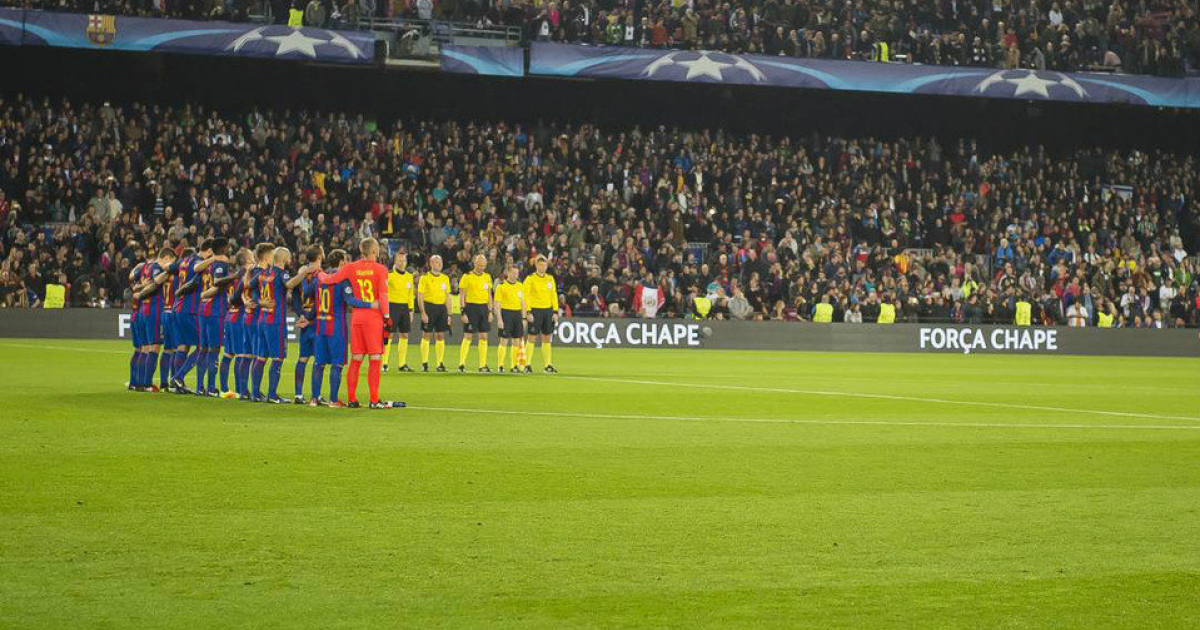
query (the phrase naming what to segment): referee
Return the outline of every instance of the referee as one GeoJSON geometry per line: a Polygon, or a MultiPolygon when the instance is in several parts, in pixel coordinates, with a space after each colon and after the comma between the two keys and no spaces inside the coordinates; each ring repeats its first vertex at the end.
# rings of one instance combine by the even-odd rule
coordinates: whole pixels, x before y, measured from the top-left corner
{"type": "MultiPolygon", "coordinates": [[[[553,276],[547,273],[548,261],[544,255],[539,255],[535,261],[535,272],[524,279],[524,290],[530,313],[528,317],[530,323],[526,348],[527,356],[531,355],[537,338],[541,337],[541,350],[545,373],[557,373],[552,363],[552,355],[551,338],[558,320],[559,303],[556,282],[553,276]]],[[[531,360],[525,366],[525,373],[532,373],[531,360]]]]}
{"type": "Polygon", "coordinates": [[[504,280],[496,286],[493,308],[496,318],[499,338],[498,349],[498,373],[505,373],[505,358],[511,339],[512,351],[509,366],[510,373],[516,373],[521,369],[523,361],[519,354],[523,351],[524,322],[528,314],[528,308],[525,301],[523,284],[519,282],[516,266],[509,265],[505,270],[504,280]]]}
{"type": "Polygon", "coordinates": [[[460,302],[464,331],[458,368],[459,372],[465,372],[468,355],[473,340],[478,338],[479,348],[479,372],[484,373],[490,372],[487,362],[488,354],[493,279],[485,270],[487,263],[487,257],[479,253],[473,259],[473,269],[459,279],[460,302]]]}
{"type": "Polygon", "coordinates": [[[423,333],[420,350],[423,372],[429,372],[429,353],[431,341],[436,341],[437,372],[444,372],[445,333],[449,331],[450,285],[448,277],[442,273],[443,262],[440,256],[434,255],[429,258],[429,272],[421,276],[418,283],[417,302],[421,313],[423,333]]]}
{"type": "Polygon", "coordinates": [[[401,252],[395,255],[393,266],[387,277],[390,318],[393,323],[393,328],[384,349],[384,358],[383,373],[388,372],[392,346],[396,344],[399,361],[398,371],[410,373],[411,369],[408,365],[408,354],[409,336],[411,329],[411,314],[414,304],[414,281],[412,273],[407,270],[407,253],[401,252]]]}

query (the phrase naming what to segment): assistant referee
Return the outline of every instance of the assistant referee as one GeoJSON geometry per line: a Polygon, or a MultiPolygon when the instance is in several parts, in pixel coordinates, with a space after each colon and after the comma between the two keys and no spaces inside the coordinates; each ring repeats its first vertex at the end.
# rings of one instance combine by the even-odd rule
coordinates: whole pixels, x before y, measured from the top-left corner
{"type": "MultiPolygon", "coordinates": [[[[552,363],[552,354],[551,339],[558,319],[559,303],[556,282],[553,276],[547,273],[548,261],[544,255],[539,255],[535,261],[535,272],[524,279],[525,297],[530,310],[529,319],[528,340],[526,346],[527,353],[531,355],[536,339],[541,337],[541,352],[544,363],[544,372],[551,373],[557,372],[552,363]]],[[[527,374],[532,372],[532,366],[528,364],[524,367],[527,374]]]]}
{"type": "Polygon", "coordinates": [[[449,277],[442,273],[443,262],[441,256],[436,255],[429,257],[429,271],[422,275],[418,283],[417,302],[422,318],[423,333],[420,350],[423,371],[428,373],[430,342],[436,341],[435,347],[438,372],[446,372],[443,361],[445,350],[445,333],[449,331],[450,289],[449,277]]]}
{"type": "Polygon", "coordinates": [[[473,339],[478,339],[479,347],[478,367],[480,372],[491,372],[487,364],[493,284],[493,279],[486,271],[487,257],[479,253],[473,259],[473,269],[459,278],[460,301],[464,331],[458,368],[460,372],[466,372],[466,363],[473,339]]]}
{"type": "Polygon", "coordinates": [[[411,371],[408,365],[408,349],[412,312],[414,305],[414,276],[408,270],[406,253],[400,252],[395,255],[392,269],[390,270],[387,278],[390,318],[393,323],[393,329],[384,350],[384,359],[383,372],[388,372],[392,354],[391,349],[394,342],[398,350],[399,364],[398,371],[403,372],[411,371]]]}
{"type": "Polygon", "coordinates": [[[496,285],[494,307],[498,331],[498,372],[505,373],[505,359],[510,341],[512,346],[511,354],[508,364],[510,372],[515,373],[524,368],[524,324],[528,311],[524,295],[524,285],[518,281],[517,267],[509,265],[505,270],[503,281],[496,285]]]}

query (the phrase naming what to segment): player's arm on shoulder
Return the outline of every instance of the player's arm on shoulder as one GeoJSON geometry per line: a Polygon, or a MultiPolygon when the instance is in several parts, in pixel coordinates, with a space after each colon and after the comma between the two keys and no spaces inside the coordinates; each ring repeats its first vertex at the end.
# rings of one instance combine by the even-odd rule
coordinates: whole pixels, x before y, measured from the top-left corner
{"type": "Polygon", "coordinates": [[[332,274],[322,273],[324,272],[318,274],[319,281],[323,284],[335,284],[348,279],[353,268],[351,263],[343,266],[332,274]]]}
{"type": "Polygon", "coordinates": [[[302,283],[311,269],[307,266],[303,266],[294,276],[287,277],[285,271],[285,285],[286,289],[291,290],[302,283]]]}

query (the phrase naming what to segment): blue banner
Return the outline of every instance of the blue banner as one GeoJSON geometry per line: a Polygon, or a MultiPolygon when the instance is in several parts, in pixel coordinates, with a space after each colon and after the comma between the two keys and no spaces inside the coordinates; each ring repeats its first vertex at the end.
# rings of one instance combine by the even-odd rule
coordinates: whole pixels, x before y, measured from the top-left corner
{"type": "Polygon", "coordinates": [[[794,87],[813,89],[970,96],[1017,99],[1131,104],[1183,108],[1200,108],[1200,78],[1185,79],[1091,73],[1064,73],[1044,71],[890,64],[834,60],[804,59],[759,55],[742,55],[703,51],[653,50],[617,47],[540,43],[532,44],[529,74],[540,75],[794,87]]]}
{"type": "Polygon", "coordinates": [[[464,46],[449,44],[441,46],[440,69],[445,72],[496,76],[519,77],[524,76],[524,51],[521,47],[501,46],[464,46]]]}
{"type": "Polygon", "coordinates": [[[29,10],[0,12],[0,43],[11,37],[8,28],[19,27],[21,45],[231,56],[316,61],[326,63],[365,64],[372,62],[375,36],[368,32],[349,32],[271,25],[267,26],[213,21],[193,21],[115,16],[41,12],[29,10]]]}
{"type": "Polygon", "coordinates": [[[0,8],[0,46],[17,46],[21,45],[24,17],[24,11],[19,9],[0,8]]]}

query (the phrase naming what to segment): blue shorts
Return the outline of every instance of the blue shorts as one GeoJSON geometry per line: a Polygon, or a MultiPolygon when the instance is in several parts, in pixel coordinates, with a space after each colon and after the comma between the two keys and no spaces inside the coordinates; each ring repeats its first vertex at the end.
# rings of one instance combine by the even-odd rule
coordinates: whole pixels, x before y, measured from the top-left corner
{"type": "Polygon", "coordinates": [[[222,345],[222,341],[224,330],[224,316],[220,314],[206,316],[202,315],[199,316],[200,330],[200,347],[207,349],[220,349],[222,345]]]}
{"type": "Polygon", "coordinates": [[[257,335],[257,322],[248,323],[243,320],[241,326],[242,341],[239,349],[243,355],[254,355],[255,351],[255,346],[257,335]]]}
{"type": "Polygon", "coordinates": [[[131,316],[130,323],[130,334],[132,345],[135,349],[139,348],[146,344],[142,340],[143,334],[141,316],[136,310],[131,316]]]}
{"type": "Polygon", "coordinates": [[[332,364],[343,365],[346,363],[347,351],[347,337],[345,334],[328,336],[320,335],[315,335],[315,360],[317,364],[332,364]]]}
{"type": "Polygon", "coordinates": [[[163,341],[164,350],[173,351],[177,346],[177,333],[175,329],[173,321],[175,317],[175,313],[168,311],[164,311],[161,315],[160,324],[160,328],[163,341]]]}
{"type": "Polygon", "coordinates": [[[176,347],[182,346],[189,347],[196,347],[199,343],[199,331],[198,318],[195,314],[185,313],[174,313],[172,317],[173,326],[175,331],[175,343],[176,347]]]}
{"type": "Polygon", "coordinates": [[[230,355],[235,355],[242,354],[241,348],[243,337],[241,319],[235,316],[233,317],[226,317],[224,323],[223,341],[225,354],[230,355]]]}
{"type": "Polygon", "coordinates": [[[314,321],[304,328],[298,330],[299,336],[299,359],[305,359],[314,356],[316,340],[316,324],[314,321]]]}
{"type": "Polygon", "coordinates": [[[273,359],[282,359],[286,357],[287,344],[285,323],[258,323],[258,327],[255,350],[255,355],[262,358],[273,359]]]}
{"type": "Polygon", "coordinates": [[[162,317],[162,313],[151,313],[138,316],[138,326],[140,343],[145,346],[163,344],[163,335],[160,321],[162,317]]]}

